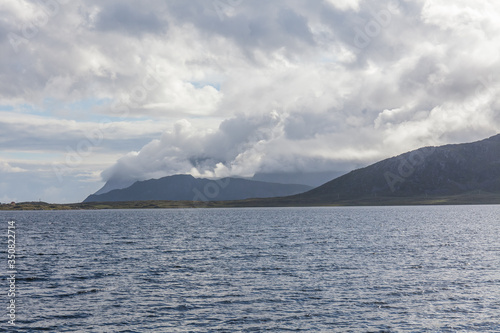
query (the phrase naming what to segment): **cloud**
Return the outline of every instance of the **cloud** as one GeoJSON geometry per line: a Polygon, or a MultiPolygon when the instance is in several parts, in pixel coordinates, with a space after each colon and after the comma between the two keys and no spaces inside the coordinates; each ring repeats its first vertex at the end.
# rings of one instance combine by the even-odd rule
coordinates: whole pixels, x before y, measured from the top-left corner
{"type": "Polygon", "coordinates": [[[217,131],[200,131],[192,126],[187,120],[178,121],[170,131],[166,131],[159,139],[151,141],[138,152],[132,152],[123,157],[112,167],[103,173],[104,179],[146,179],[181,173],[190,173],[197,176],[220,177],[232,175],[248,176],[253,175],[256,165],[255,161],[263,154],[262,147],[272,141],[279,128],[280,119],[276,112],[262,116],[248,116],[242,115],[223,121],[217,131]]]}
{"type": "MultiPolygon", "coordinates": [[[[496,97],[500,91],[498,47],[500,43],[500,5],[490,1],[394,1],[372,2],[352,0],[332,1],[328,0],[304,1],[295,0],[257,1],[151,0],[140,2],[111,0],[106,2],[89,0],[35,2],[24,1],[3,1],[0,5],[0,62],[2,69],[0,76],[0,142],[5,163],[34,172],[51,172],[37,158],[65,165],[69,147],[74,150],[95,130],[103,130],[103,140],[82,163],[68,172],[64,182],[75,185],[95,179],[96,172],[105,168],[104,179],[122,178],[143,179],[177,173],[211,176],[250,175],[256,172],[347,170],[421,146],[476,140],[500,132],[499,102],[496,97]],[[60,4],[51,10],[43,3],[60,4]]],[[[66,193],[52,190],[53,197],[66,193]]]]}
{"type": "Polygon", "coordinates": [[[161,20],[152,8],[145,7],[139,8],[126,3],[121,2],[119,3],[104,4],[97,16],[95,23],[96,29],[102,31],[112,31],[123,32],[134,35],[140,35],[144,33],[165,33],[168,27],[167,23],[161,20]]]}
{"type": "Polygon", "coordinates": [[[363,143],[370,134],[359,133],[354,140],[338,140],[342,135],[321,134],[313,136],[314,128],[304,137],[299,140],[293,137],[289,138],[287,132],[288,117],[281,115],[275,110],[267,114],[255,115],[239,114],[222,122],[217,130],[202,132],[195,128],[186,120],[181,120],[174,125],[173,129],[164,133],[161,138],[150,142],[137,152],[132,152],[123,157],[114,165],[103,172],[103,180],[142,180],[176,174],[189,174],[206,177],[220,177],[235,176],[250,177],[259,172],[316,172],[336,170],[347,170],[367,160],[371,160],[381,155],[363,147],[363,143]],[[358,145],[358,150],[352,147],[358,145]]]}
{"type": "Polygon", "coordinates": [[[112,121],[108,118],[101,118],[99,122],[69,120],[57,118],[26,114],[20,114],[16,112],[0,112],[0,130],[2,134],[0,138],[0,143],[5,151],[33,150],[51,152],[65,150],[65,147],[76,147],[83,144],[90,145],[94,148],[117,150],[119,146],[126,147],[131,145],[136,140],[140,146],[160,133],[167,127],[167,123],[155,122],[150,120],[138,121],[112,121]]]}
{"type": "Polygon", "coordinates": [[[17,173],[27,171],[23,169],[18,167],[13,167],[6,162],[1,162],[0,160],[0,173],[17,173]]]}
{"type": "Polygon", "coordinates": [[[359,11],[360,7],[360,1],[358,0],[324,0],[328,3],[338,9],[343,10],[352,10],[359,11]]]}

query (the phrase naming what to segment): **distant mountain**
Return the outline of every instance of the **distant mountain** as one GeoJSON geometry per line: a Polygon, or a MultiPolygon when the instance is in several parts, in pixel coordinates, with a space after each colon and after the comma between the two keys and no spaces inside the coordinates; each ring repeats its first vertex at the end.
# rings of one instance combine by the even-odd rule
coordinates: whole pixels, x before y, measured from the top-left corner
{"type": "Polygon", "coordinates": [[[136,182],[127,188],[121,189],[115,189],[103,194],[101,189],[98,193],[91,195],[84,200],[85,203],[92,202],[142,201],[153,200],[196,201],[215,201],[238,200],[253,198],[265,198],[285,196],[301,193],[310,190],[311,186],[301,185],[271,183],[235,178],[225,178],[217,180],[213,180],[200,178],[195,178],[189,175],[175,175],[162,178],[136,182]]]}
{"type": "Polygon", "coordinates": [[[342,175],[347,173],[350,169],[346,171],[338,171],[316,172],[290,172],[256,173],[253,177],[247,179],[266,182],[286,184],[302,184],[307,185],[312,187],[316,187],[326,183],[327,182],[342,175]]]}
{"type": "Polygon", "coordinates": [[[469,193],[479,193],[484,192],[500,194],[500,134],[484,140],[471,143],[447,145],[438,147],[426,147],[384,160],[361,169],[355,170],[310,191],[282,199],[283,202],[299,204],[312,204],[317,205],[341,203],[376,202],[376,198],[421,198],[453,196],[469,193]]]}
{"type": "MultiPolygon", "coordinates": [[[[328,171],[326,172],[285,172],[263,173],[256,173],[253,177],[247,178],[242,178],[245,179],[262,182],[300,185],[306,185],[313,188],[323,184],[343,174],[347,173],[347,171],[328,171]]],[[[123,178],[119,178],[115,177],[108,180],[94,195],[98,195],[106,193],[116,189],[123,189],[129,187],[139,179],[123,178]]]]}
{"type": "Polygon", "coordinates": [[[94,195],[98,195],[106,193],[116,189],[122,189],[126,188],[130,186],[138,180],[125,179],[127,180],[121,179],[117,179],[111,178],[113,179],[108,180],[103,187],[96,192],[95,191],[94,195]]]}

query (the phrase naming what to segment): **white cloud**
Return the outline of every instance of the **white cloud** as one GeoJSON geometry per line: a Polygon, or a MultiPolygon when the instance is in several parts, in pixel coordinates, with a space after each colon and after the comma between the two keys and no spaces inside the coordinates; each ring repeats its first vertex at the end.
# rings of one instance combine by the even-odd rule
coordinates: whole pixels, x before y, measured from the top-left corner
{"type": "Polygon", "coordinates": [[[84,141],[89,141],[94,147],[109,146],[110,141],[131,140],[139,140],[159,134],[168,126],[168,122],[161,122],[150,120],[126,121],[111,121],[110,118],[103,117],[97,122],[71,120],[12,112],[0,112],[0,128],[2,132],[0,140],[4,150],[13,150],[26,149],[35,145],[36,150],[43,151],[60,150],[60,147],[72,146],[76,147],[84,141]]]}
{"type": "Polygon", "coordinates": [[[482,34],[488,33],[491,28],[498,28],[499,24],[498,19],[500,8],[499,4],[494,2],[481,0],[473,3],[465,0],[460,0],[451,2],[444,0],[427,0],[422,11],[422,16],[425,23],[434,24],[440,28],[449,30],[455,33],[467,33],[476,31],[482,34]]]}
{"type": "Polygon", "coordinates": [[[9,163],[0,161],[0,173],[17,173],[27,171],[23,169],[18,167],[14,167],[9,164],[9,163]]]}
{"type": "Polygon", "coordinates": [[[360,7],[360,0],[324,0],[331,5],[340,10],[352,10],[359,11],[360,7]]]}

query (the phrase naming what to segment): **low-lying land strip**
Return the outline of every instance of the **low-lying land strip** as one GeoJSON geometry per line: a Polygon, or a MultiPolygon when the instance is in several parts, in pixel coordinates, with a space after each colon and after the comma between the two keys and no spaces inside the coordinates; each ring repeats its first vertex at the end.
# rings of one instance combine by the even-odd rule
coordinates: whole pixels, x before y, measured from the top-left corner
{"type": "Polygon", "coordinates": [[[492,193],[475,191],[464,194],[452,196],[414,197],[368,197],[356,199],[342,200],[336,200],[328,202],[321,202],[298,200],[293,197],[260,199],[252,199],[233,201],[211,201],[207,202],[191,201],[137,201],[115,202],[69,203],[71,204],[53,204],[42,202],[27,202],[4,204],[0,204],[0,210],[88,210],[111,209],[144,209],[167,208],[227,208],[260,207],[303,207],[326,206],[387,206],[410,205],[463,205],[486,204],[500,204],[500,193],[492,193]]]}

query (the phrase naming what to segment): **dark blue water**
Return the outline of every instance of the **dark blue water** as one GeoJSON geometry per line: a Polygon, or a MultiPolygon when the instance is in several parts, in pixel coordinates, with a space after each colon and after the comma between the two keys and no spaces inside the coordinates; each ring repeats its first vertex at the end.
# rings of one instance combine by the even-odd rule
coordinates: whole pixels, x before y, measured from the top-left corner
{"type": "MultiPolygon", "coordinates": [[[[457,207],[313,208],[81,211],[61,212],[0,212],[1,228],[6,232],[8,219],[15,218],[17,229],[17,324],[13,330],[7,323],[7,310],[3,310],[1,328],[24,332],[264,332],[500,332],[500,206],[463,206],[457,207]]],[[[6,309],[8,299],[3,292],[0,300],[2,309],[6,309]]],[[[9,288],[3,278],[3,291],[9,288]]],[[[2,248],[6,249],[6,240],[2,239],[2,248]]]]}

